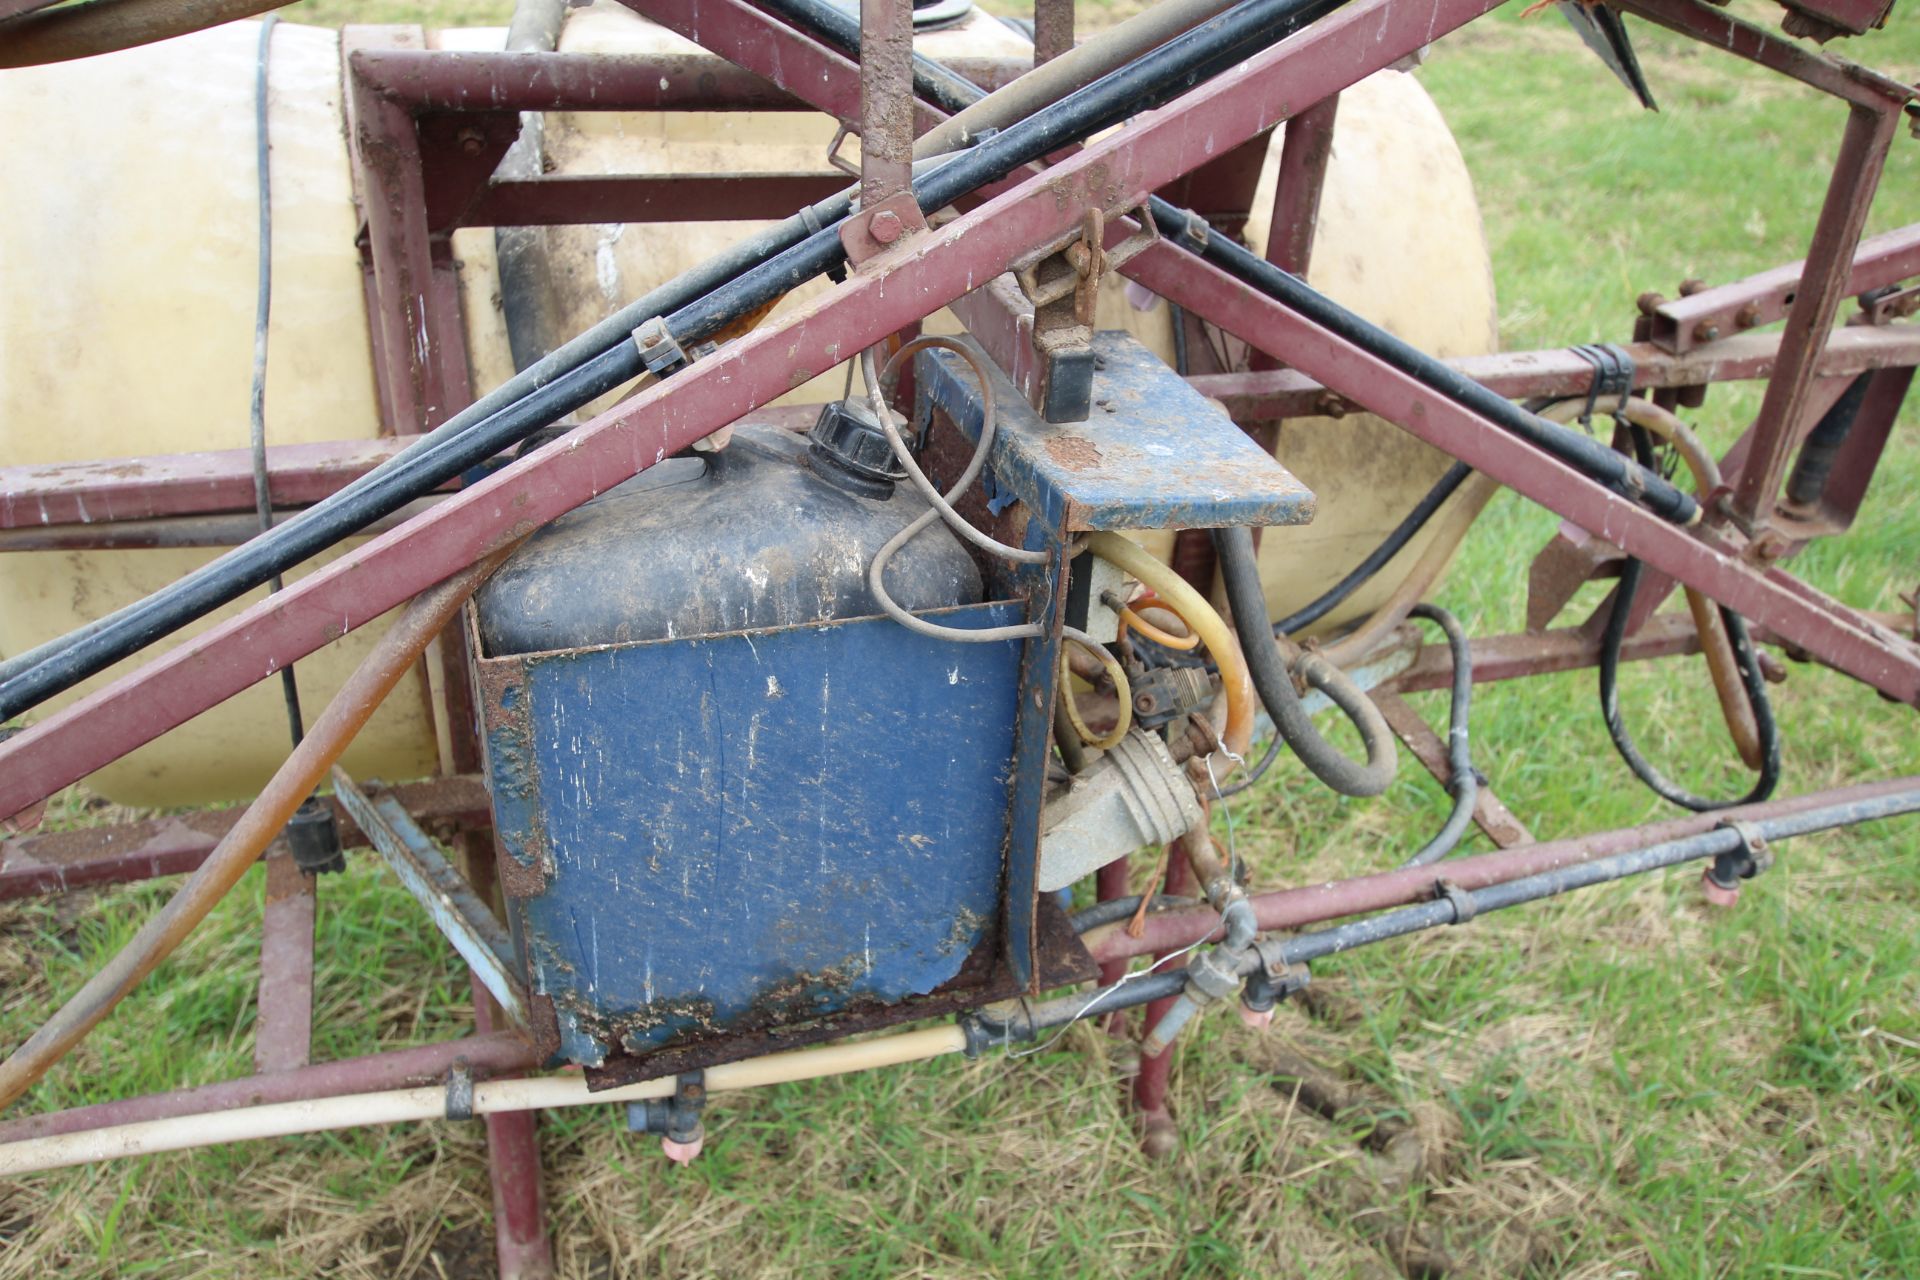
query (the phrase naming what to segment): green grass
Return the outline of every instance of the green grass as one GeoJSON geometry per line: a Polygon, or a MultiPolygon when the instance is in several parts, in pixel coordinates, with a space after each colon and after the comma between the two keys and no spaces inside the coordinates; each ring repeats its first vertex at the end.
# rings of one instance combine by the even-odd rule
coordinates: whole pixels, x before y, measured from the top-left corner
{"type": "MultiPolygon", "coordinates": [[[[1194,1031],[1174,1075],[1182,1148],[1164,1165],[1140,1156],[1121,1099],[1129,1051],[1084,1027],[1032,1059],[945,1062],[728,1098],[713,1108],[707,1155],[682,1172],[599,1108],[551,1115],[541,1129],[558,1250],[566,1275],[1389,1276],[1443,1259],[1456,1275],[1913,1277],[1920,1274],[1920,849],[1911,821],[1793,842],[1730,914],[1702,907],[1691,871],[1623,883],[1325,962],[1306,1006],[1288,1006],[1263,1040],[1218,1015],[1194,1031]],[[1310,1112],[1270,1074],[1280,1047],[1326,1062],[1354,1099],[1331,1119],[1310,1112]],[[1385,1153],[1402,1128],[1419,1136],[1418,1170],[1396,1178],[1385,1153]]],[[[1662,113],[1645,115],[1551,13],[1522,23],[1511,8],[1437,48],[1421,76],[1451,121],[1479,185],[1510,347],[1622,338],[1640,291],[1736,277],[1803,254],[1842,121],[1839,109],[1707,51],[1634,27],[1662,113]]],[[[484,1149],[474,1126],[436,1125],[341,1133],[104,1165],[0,1185],[0,1276],[457,1275],[486,1250],[484,1149]]],[[[234,1075],[249,1069],[259,873],[32,1096],[34,1110],[234,1075]]],[[[461,1026],[464,978],[408,900],[362,858],[321,893],[318,1052],[337,1056],[439,1037],[461,1026]]],[[[1500,794],[1542,839],[1668,816],[1617,762],[1600,726],[1591,672],[1477,692],[1475,754],[1500,794]]],[[[1378,802],[1341,801],[1287,770],[1234,806],[1236,841],[1267,884],[1388,866],[1441,818],[1446,798],[1411,766],[1378,802]]],[[[0,913],[0,1042],[13,1043],[129,936],[166,892],[146,886],[0,913]]],[[[1787,733],[1785,792],[1920,769],[1911,715],[1831,673],[1797,665],[1776,698],[1787,733]]],[[[1797,571],[1856,605],[1891,609],[1918,574],[1920,455],[1908,433],[1895,441],[1857,531],[1800,559],[1797,571]]],[[[1699,789],[1738,783],[1692,661],[1628,671],[1624,698],[1646,751],[1699,789]]],[[[1525,561],[1554,531],[1553,516],[1505,496],[1490,507],[1438,598],[1482,633],[1521,625],[1525,561]]],[[[1875,230],[1920,219],[1920,146],[1902,137],[1872,213],[1875,230]]],[[[1862,57],[1911,81],[1920,70],[1920,26],[1908,18],[1856,47],[1862,57]]],[[[1752,388],[1717,388],[1691,419],[1719,445],[1737,435],[1758,405],[1752,388]]],[[[291,18],[415,18],[419,5],[308,0],[291,18]]],[[[1445,699],[1422,694],[1415,705],[1439,724],[1445,699]]],[[[71,797],[57,821],[97,818],[71,797]]]]}

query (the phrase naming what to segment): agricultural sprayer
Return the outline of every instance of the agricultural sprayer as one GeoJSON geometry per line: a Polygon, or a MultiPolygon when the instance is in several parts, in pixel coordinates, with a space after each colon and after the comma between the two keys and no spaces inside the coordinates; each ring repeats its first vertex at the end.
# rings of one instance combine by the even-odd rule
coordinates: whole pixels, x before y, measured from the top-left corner
{"type": "Polygon", "coordinates": [[[270,3],[0,0],[0,106],[12,171],[0,225],[0,795],[0,898],[183,875],[176,895],[0,1068],[0,1104],[20,1099],[263,858],[266,882],[254,1077],[0,1122],[4,1172],[354,1125],[485,1117],[505,1271],[546,1266],[535,1117],[542,1108],[619,1104],[678,1161],[697,1156],[712,1094],[947,1055],[1023,1052],[1092,1017],[1141,1037],[1133,1097],[1148,1146],[1168,1146],[1167,1071],[1186,1027],[1227,1007],[1257,1029],[1326,956],[1636,874],[1697,862],[1708,897],[1729,904],[1784,839],[1920,809],[1920,778],[1780,797],[1779,656],[1834,668],[1900,704],[1920,701],[1914,617],[1861,612],[1795,578],[1794,555],[1853,523],[1920,359],[1920,225],[1862,238],[1883,163],[1914,125],[1916,90],[1823,51],[1886,21],[1891,0],[1787,0],[1780,31],[1698,0],[1559,0],[1576,33],[1651,107],[1622,15],[1665,28],[1844,103],[1829,181],[1805,259],[1738,282],[1645,296],[1623,342],[1501,353],[1485,242],[1464,162],[1410,67],[1495,0],[1170,0],[1081,40],[1070,0],[1037,0],[1030,22],[991,17],[963,0],[522,1],[508,30],[224,23],[270,3]],[[313,1063],[314,897],[359,848],[376,850],[473,972],[478,1029],[465,1039],[313,1063]],[[1683,815],[1649,826],[1536,842],[1471,756],[1473,686],[1593,667],[1619,762],[1683,815]],[[1363,800],[1387,789],[1404,746],[1452,797],[1440,831],[1404,833],[1398,868],[1331,884],[1260,886],[1213,833],[1213,811],[1270,769],[1363,800]],[[1563,519],[1525,573],[1526,632],[1472,637],[1429,599],[1475,517],[1502,486],[1563,519]],[[1615,689],[1621,664],[1657,660],[1711,684],[1746,793],[1693,796],[1636,746],[1615,689]],[[1752,428],[1717,457],[1675,412],[1730,380],[1766,382],[1752,428]],[[38,829],[46,798],[79,781],[128,806],[217,806],[70,832],[38,829]],[[1424,724],[1403,693],[1451,690],[1445,733],[1424,724]],[[1451,856],[1475,824],[1495,851],[1451,856]]]}

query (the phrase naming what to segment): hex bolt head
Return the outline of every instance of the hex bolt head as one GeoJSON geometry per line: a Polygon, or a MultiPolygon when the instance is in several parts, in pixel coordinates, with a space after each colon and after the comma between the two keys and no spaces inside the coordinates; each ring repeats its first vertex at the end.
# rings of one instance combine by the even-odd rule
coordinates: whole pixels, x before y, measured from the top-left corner
{"type": "Polygon", "coordinates": [[[1709,343],[1717,340],[1720,335],[1720,329],[1717,324],[1702,321],[1694,330],[1694,340],[1701,343],[1709,343]]]}
{"type": "Polygon", "coordinates": [[[1712,877],[1710,872],[1703,872],[1701,881],[1703,893],[1708,904],[1721,909],[1730,909],[1737,905],[1740,893],[1739,885],[1730,888],[1719,885],[1712,877]]]}
{"type": "Polygon", "coordinates": [[[688,1165],[703,1151],[704,1141],[704,1134],[688,1143],[678,1142],[670,1138],[662,1138],[662,1150],[669,1160],[683,1167],[688,1165]]]}
{"type": "Polygon", "coordinates": [[[1759,323],[1759,309],[1756,303],[1748,302],[1737,311],[1734,317],[1736,327],[1743,330],[1751,328],[1759,323]]]}
{"type": "Polygon", "coordinates": [[[881,209],[871,218],[868,225],[868,230],[872,239],[881,244],[890,244],[898,240],[903,230],[903,225],[897,213],[889,209],[881,209]]]}

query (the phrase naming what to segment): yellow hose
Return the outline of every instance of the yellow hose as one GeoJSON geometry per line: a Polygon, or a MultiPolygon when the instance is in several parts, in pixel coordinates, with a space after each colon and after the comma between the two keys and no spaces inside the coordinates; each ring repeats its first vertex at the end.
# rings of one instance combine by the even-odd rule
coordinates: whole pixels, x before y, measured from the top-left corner
{"type": "Polygon", "coordinates": [[[1184,652],[1198,648],[1200,638],[1196,635],[1176,636],[1152,624],[1129,606],[1121,605],[1117,611],[1125,627],[1129,627],[1154,643],[1171,650],[1184,652]]]}
{"type": "Polygon", "coordinates": [[[1086,724],[1079,711],[1072,689],[1067,643],[1079,643],[1070,635],[1063,642],[1059,652],[1058,695],[1073,731],[1090,747],[1101,750],[1109,750],[1121,742],[1131,727],[1131,689],[1125,670],[1108,651],[1085,645],[1081,646],[1099,660],[1114,683],[1118,705],[1116,725],[1106,736],[1098,735],[1086,724]]]}
{"type": "Polygon", "coordinates": [[[1255,712],[1252,678],[1231,630],[1219,613],[1171,568],[1119,534],[1104,531],[1090,534],[1087,540],[1087,549],[1155,591],[1160,605],[1172,611],[1207,648],[1219,668],[1228,706],[1227,724],[1223,737],[1227,751],[1242,758],[1250,747],[1255,712]]]}

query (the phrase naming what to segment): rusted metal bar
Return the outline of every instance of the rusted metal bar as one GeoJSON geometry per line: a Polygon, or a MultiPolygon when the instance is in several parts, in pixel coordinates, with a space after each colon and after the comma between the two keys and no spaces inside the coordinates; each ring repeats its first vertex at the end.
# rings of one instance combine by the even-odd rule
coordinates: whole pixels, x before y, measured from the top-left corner
{"type": "Polygon", "coordinates": [[[1324,99],[1291,118],[1285,128],[1266,252],[1267,259],[1290,273],[1305,277],[1309,264],[1326,170],[1331,154],[1339,100],[1337,93],[1324,99]]]}
{"type": "Polygon", "coordinates": [[[1066,52],[1074,46],[1075,0],[1033,0],[1034,48],[1034,66],[1041,65],[1066,52]]]}
{"type": "MultiPolygon", "coordinates": [[[[1702,386],[1717,382],[1771,377],[1781,340],[1778,334],[1747,333],[1718,341],[1708,348],[1677,355],[1645,342],[1625,346],[1635,365],[1635,389],[1702,386]]],[[[1592,382],[1593,366],[1566,348],[1455,358],[1447,364],[1509,399],[1584,395],[1592,382]]],[[[1196,390],[1224,403],[1238,422],[1262,422],[1323,412],[1327,388],[1303,370],[1289,369],[1268,372],[1200,375],[1189,380],[1196,390]]],[[[1815,368],[1820,377],[1847,377],[1874,369],[1920,365],[1920,325],[1892,325],[1883,327],[1851,327],[1836,331],[1815,368]]]]}
{"type": "Polygon", "coordinates": [[[0,1143],[4,1143],[215,1111],[421,1085],[443,1080],[454,1061],[464,1060],[477,1076],[516,1075],[540,1066],[542,1054],[522,1037],[506,1031],[480,1035],[311,1065],[283,1071],[19,1118],[0,1122],[0,1143]]]}
{"type": "Polygon", "coordinates": [[[1917,90],[1864,67],[1808,49],[1769,30],[1741,20],[1700,0],[1619,0],[1616,6],[1698,41],[1797,80],[1852,104],[1876,108],[1890,103],[1898,108],[1914,98],[1917,90]]]}
{"type": "MultiPolygon", "coordinates": [[[[427,187],[420,136],[413,115],[403,103],[383,93],[362,76],[362,53],[352,47],[357,40],[377,38],[383,29],[349,28],[342,36],[347,71],[345,97],[349,143],[371,277],[369,320],[374,336],[385,425],[396,432],[420,432],[440,423],[467,400],[464,361],[432,344],[431,335],[457,328],[459,315],[437,315],[449,294],[434,277],[451,258],[436,259],[429,227],[427,187]]],[[[476,133],[470,151],[485,150],[486,139],[476,133]]],[[[492,138],[499,153],[512,140],[492,138]]],[[[517,132],[517,117],[508,117],[517,132]]]]}
{"type": "MultiPolygon", "coordinates": [[[[0,528],[0,552],[207,547],[232,547],[248,541],[260,532],[258,515],[236,514],[225,515],[171,516],[152,519],[6,528],[0,528]]],[[[436,498],[411,502],[392,514],[370,523],[362,532],[369,535],[383,532],[433,507],[436,498]]],[[[290,514],[283,509],[275,512],[277,518],[290,514]]]]}
{"type": "MultiPolygon", "coordinates": [[[[150,879],[194,871],[244,814],[244,806],[215,810],[203,810],[117,825],[13,837],[0,842],[0,901],[150,879]]],[[[463,827],[490,822],[490,801],[479,776],[459,776],[401,785],[391,793],[425,825],[463,827]]],[[[344,848],[365,847],[369,840],[336,799],[322,797],[332,808],[344,848]]],[[[284,842],[278,838],[269,847],[271,857],[284,851],[284,842]]]]}
{"type": "MultiPolygon", "coordinates": [[[[1052,169],[927,233],[886,274],[858,273],[779,322],[765,325],[546,447],[447,499],[431,516],[376,538],[0,744],[0,816],[8,816],[419,592],[461,563],[488,553],[786,392],[797,375],[832,369],[854,350],[928,314],[1004,271],[1016,256],[1079,226],[1086,207],[1130,207],[1195,164],[1190,138],[1209,129],[1220,145],[1234,145],[1275,123],[1291,99],[1324,97],[1379,60],[1392,61],[1491,8],[1497,0],[1354,0],[1347,7],[1160,109],[1145,113],[1052,169]]],[[[1184,254],[1182,271],[1210,271],[1184,254]]]]}
{"type": "MultiPolygon", "coordinates": [[[[1807,272],[1806,259],[1741,280],[1661,303],[1652,314],[1648,341],[1668,353],[1686,353],[1703,344],[1784,319],[1796,301],[1807,272]]],[[[1920,275],[1920,224],[1914,224],[1859,241],[1844,286],[1844,293],[1856,296],[1920,275]]]]}
{"type": "MultiPolygon", "coordinates": [[[[237,449],[203,452],[0,467],[0,529],[141,520],[165,516],[255,511],[250,451],[237,449]]],[[[276,509],[314,503],[404,448],[412,437],[401,436],[310,444],[274,445],[267,449],[270,496],[276,509]]]]}
{"type": "Polygon", "coordinates": [[[860,202],[869,210],[910,187],[915,97],[912,79],[912,0],[861,0],[860,86],[861,182],[860,202]]]}
{"type": "MultiPolygon", "coordinates": [[[[1445,862],[1446,880],[1469,891],[1712,830],[1730,820],[1760,820],[1896,795],[1912,790],[1920,777],[1858,785],[1570,839],[1533,844],[1445,862]]],[[[1433,896],[1437,867],[1414,867],[1330,883],[1254,894],[1251,899],[1262,931],[1299,929],[1307,925],[1426,900],[1433,896]]],[[[1149,915],[1141,938],[1130,937],[1120,928],[1102,928],[1086,939],[1095,959],[1106,963],[1187,945],[1201,937],[1221,937],[1217,915],[1207,909],[1149,915]]]]}
{"type": "MultiPolygon", "coordinates": [[[[1452,775],[1446,744],[1403,698],[1390,690],[1374,689],[1369,694],[1394,732],[1444,789],[1451,783],[1452,775]]],[[[1473,813],[1476,825],[1501,849],[1534,842],[1533,837],[1515,815],[1483,784],[1476,789],[1473,813]]]]}
{"type": "Polygon", "coordinates": [[[512,940],[491,910],[434,846],[432,841],[393,796],[370,798],[337,766],[331,771],[336,795],[390,865],[403,886],[424,907],[436,928],[446,937],[514,1025],[524,1028],[530,1025],[531,1013],[525,985],[516,974],[512,940]]]}
{"type": "Polygon", "coordinates": [[[265,858],[266,879],[255,1031],[255,1070],[261,1073],[283,1072],[308,1065],[311,1052],[314,979],[315,876],[300,870],[289,853],[277,853],[265,858]]]}
{"type": "Polygon", "coordinates": [[[1735,485],[1732,501],[1736,518],[1763,525],[1770,521],[1815,376],[1815,367],[1847,289],[1850,265],[1891,143],[1903,117],[1897,106],[1876,110],[1858,105],[1851,110],[1807,260],[1807,268],[1788,313],[1775,375],[1769,380],[1759,414],[1753,452],[1735,485]]]}
{"type": "Polygon", "coordinates": [[[495,181],[483,188],[457,220],[459,226],[543,226],[618,223],[778,220],[839,193],[848,186],[846,176],[832,171],[744,174],[557,175],[535,179],[495,181]]]}

